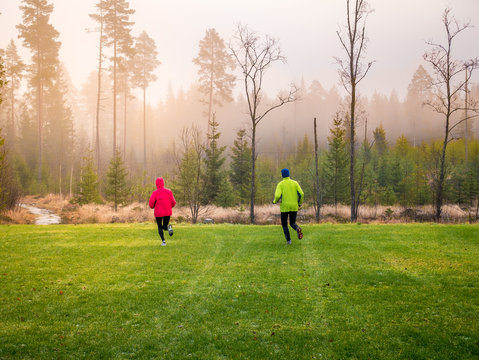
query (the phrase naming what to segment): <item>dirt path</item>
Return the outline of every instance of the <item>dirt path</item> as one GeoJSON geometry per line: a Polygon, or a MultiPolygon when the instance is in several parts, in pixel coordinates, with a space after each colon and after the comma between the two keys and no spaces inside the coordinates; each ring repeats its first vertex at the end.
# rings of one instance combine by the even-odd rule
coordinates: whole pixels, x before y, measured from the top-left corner
{"type": "Polygon", "coordinates": [[[55,214],[49,210],[45,209],[38,208],[34,206],[26,204],[21,204],[20,206],[26,209],[36,217],[35,222],[36,225],[43,225],[60,224],[61,222],[61,217],[55,214]]]}

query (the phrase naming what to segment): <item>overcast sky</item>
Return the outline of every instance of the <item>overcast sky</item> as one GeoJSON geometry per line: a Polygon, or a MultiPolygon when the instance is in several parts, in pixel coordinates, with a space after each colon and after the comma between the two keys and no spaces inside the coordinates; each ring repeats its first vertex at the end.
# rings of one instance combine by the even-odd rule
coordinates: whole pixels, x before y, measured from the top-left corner
{"type": "MultiPolygon", "coordinates": [[[[137,12],[131,17],[135,23],[133,30],[134,37],[144,30],[155,40],[161,64],[157,69],[158,81],[149,88],[149,101],[154,104],[166,95],[169,83],[175,91],[182,88],[186,90],[195,79],[197,70],[191,60],[197,56],[199,43],[208,28],[215,28],[227,43],[233,34],[236,22],[246,25],[261,35],[267,34],[280,40],[282,50],[288,61],[286,65],[280,64],[272,69],[265,88],[271,96],[292,81],[299,83],[303,77],[308,86],[312,80],[319,80],[326,89],[338,84],[337,65],[332,57],[343,56],[336,33],[346,18],[346,0],[129,0],[130,7],[137,12]]],[[[429,39],[443,43],[446,35],[441,20],[444,9],[449,6],[459,21],[470,21],[474,27],[463,33],[455,44],[455,54],[458,59],[466,59],[479,56],[479,0],[369,0],[374,12],[368,17],[367,30],[369,41],[365,61],[376,60],[370,73],[360,86],[360,92],[369,96],[375,91],[389,96],[394,88],[401,99],[406,93],[408,84],[416,68],[423,63],[422,55],[428,48],[424,42],[429,39]]],[[[88,75],[97,65],[97,34],[85,31],[95,26],[87,14],[95,12],[94,5],[99,0],[49,0],[55,5],[50,21],[59,32],[61,41],[60,60],[65,64],[76,87],[80,88],[88,75]]],[[[4,49],[12,37],[16,42],[21,55],[29,59],[30,53],[22,47],[15,25],[21,23],[20,0],[0,0],[0,47],[4,49]]],[[[477,71],[473,81],[479,82],[477,71]]],[[[236,93],[242,90],[238,85],[236,93]]]]}

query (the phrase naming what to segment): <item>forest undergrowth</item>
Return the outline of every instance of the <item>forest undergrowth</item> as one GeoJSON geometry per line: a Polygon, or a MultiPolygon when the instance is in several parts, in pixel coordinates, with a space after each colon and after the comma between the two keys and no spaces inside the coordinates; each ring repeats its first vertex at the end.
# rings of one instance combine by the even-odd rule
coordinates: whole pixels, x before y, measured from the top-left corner
{"type": "MultiPolygon", "coordinates": [[[[131,223],[148,222],[154,220],[153,213],[146,203],[137,202],[118,208],[118,212],[114,211],[112,204],[88,204],[84,205],[72,204],[69,198],[53,194],[43,196],[26,196],[15,209],[5,212],[0,219],[0,223],[23,224],[34,224],[35,216],[26,209],[21,207],[21,203],[49,210],[60,216],[63,223],[69,224],[120,223],[131,223]]],[[[379,205],[375,206],[362,205],[359,210],[358,223],[391,223],[434,222],[434,209],[432,205],[408,207],[398,205],[390,206],[379,205]]],[[[210,205],[201,208],[198,222],[206,222],[241,224],[249,224],[249,205],[226,208],[210,205]]],[[[462,206],[455,204],[443,205],[442,223],[473,223],[478,221],[475,206],[462,206]]],[[[321,207],[320,223],[346,223],[350,221],[350,205],[342,204],[337,206],[325,205],[321,207]]],[[[279,205],[255,205],[255,216],[257,224],[280,224],[279,205]]],[[[188,206],[178,206],[173,209],[172,223],[190,223],[192,218],[188,206]]],[[[308,206],[298,212],[299,223],[315,223],[315,211],[312,206],[308,206]]]]}

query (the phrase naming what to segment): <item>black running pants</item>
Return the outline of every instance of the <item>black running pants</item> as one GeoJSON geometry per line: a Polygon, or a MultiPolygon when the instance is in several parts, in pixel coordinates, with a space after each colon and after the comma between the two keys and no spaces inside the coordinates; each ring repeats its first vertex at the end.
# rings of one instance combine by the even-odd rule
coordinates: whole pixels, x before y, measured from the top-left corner
{"type": "Polygon", "coordinates": [[[291,240],[290,233],[288,227],[288,216],[289,218],[289,222],[291,227],[296,231],[298,227],[296,223],[297,212],[295,211],[291,211],[293,212],[281,212],[281,223],[283,230],[285,236],[287,241],[291,240]]]}
{"type": "Polygon", "coordinates": [[[158,232],[162,240],[165,240],[163,230],[167,230],[170,219],[170,216],[165,216],[163,217],[156,217],[156,221],[158,226],[158,232]]]}

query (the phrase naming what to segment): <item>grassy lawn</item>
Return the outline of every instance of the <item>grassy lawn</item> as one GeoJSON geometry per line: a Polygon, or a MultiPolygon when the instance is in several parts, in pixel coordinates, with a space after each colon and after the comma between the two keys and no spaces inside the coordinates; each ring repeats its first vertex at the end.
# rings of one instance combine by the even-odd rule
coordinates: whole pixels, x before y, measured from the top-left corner
{"type": "Polygon", "coordinates": [[[303,227],[306,236],[287,247],[280,226],[178,225],[166,248],[161,246],[153,223],[129,225],[41,226],[0,226],[0,359],[82,359],[453,359],[479,359],[479,227],[467,225],[307,225],[303,227]]]}

